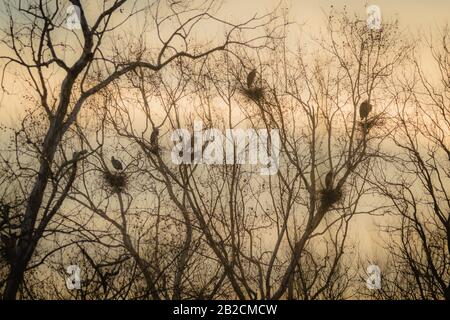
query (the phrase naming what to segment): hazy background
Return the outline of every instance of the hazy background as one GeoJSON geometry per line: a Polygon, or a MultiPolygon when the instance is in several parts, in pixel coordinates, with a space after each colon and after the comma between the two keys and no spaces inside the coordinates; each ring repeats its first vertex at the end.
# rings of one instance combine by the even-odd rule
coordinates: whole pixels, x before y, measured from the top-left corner
{"type": "MultiPolygon", "coordinates": [[[[345,8],[348,12],[353,13],[365,20],[366,16],[366,6],[371,4],[378,5],[381,9],[382,19],[398,19],[402,30],[413,37],[422,38],[435,32],[439,27],[448,23],[450,8],[450,0],[381,0],[368,2],[360,0],[284,0],[279,1],[273,0],[225,0],[217,13],[223,18],[230,21],[241,21],[249,18],[256,14],[263,14],[269,12],[277,7],[286,9],[290,20],[294,25],[289,35],[289,42],[295,43],[301,35],[303,41],[308,37],[318,34],[323,27],[326,15],[332,6],[339,10],[345,8]],[[297,29],[299,34],[292,32],[297,29]]],[[[0,88],[0,119],[2,123],[15,118],[20,110],[20,102],[14,94],[20,94],[20,82],[14,77],[10,67],[9,74],[5,74],[6,83],[7,87],[0,88]]],[[[221,31],[213,26],[203,32],[213,34],[221,31]]],[[[89,9],[93,1],[81,1],[89,9]]],[[[18,4],[20,0],[8,0],[4,2],[18,4]]],[[[9,22],[2,19],[0,26],[4,26],[9,22]]],[[[94,17],[96,12],[87,12],[91,13],[94,17]]],[[[139,24],[139,20],[133,22],[139,24]]],[[[0,55],[2,49],[0,45],[0,55]]]]}
{"type": "MultiPolygon", "coordinates": [[[[308,41],[308,37],[319,34],[324,25],[325,17],[331,6],[339,10],[345,7],[348,12],[358,15],[362,20],[366,20],[366,5],[377,4],[381,9],[382,18],[387,20],[398,19],[400,24],[400,29],[409,36],[418,39],[435,34],[437,30],[448,22],[450,7],[450,0],[381,0],[370,2],[359,0],[299,0],[285,1],[263,0],[226,0],[217,12],[220,17],[233,22],[248,19],[257,14],[263,14],[272,10],[276,7],[287,9],[289,18],[293,23],[288,39],[290,43],[295,44],[301,38],[302,42],[308,41]]],[[[14,72],[14,68],[9,68],[4,81],[6,86],[0,89],[0,125],[14,126],[20,118],[25,105],[22,97],[23,91],[19,77],[14,72]]],[[[380,234],[376,225],[381,222],[386,223],[386,217],[381,218],[367,217],[354,217],[351,239],[359,243],[360,253],[370,259],[377,257],[380,234]]],[[[212,27],[203,31],[208,35],[213,33],[222,31],[212,27]]],[[[0,133],[0,143],[5,139],[4,133],[0,133]]],[[[430,58],[424,53],[422,60],[426,61],[430,58]]],[[[88,1],[81,1],[89,7],[88,1]]],[[[8,21],[0,21],[3,26],[8,21]]],[[[0,46],[0,56],[3,54],[0,46]]],[[[14,0],[17,4],[19,0],[14,0]]],[[[96,12],[91,12],[94,16],[96,12]]]]}

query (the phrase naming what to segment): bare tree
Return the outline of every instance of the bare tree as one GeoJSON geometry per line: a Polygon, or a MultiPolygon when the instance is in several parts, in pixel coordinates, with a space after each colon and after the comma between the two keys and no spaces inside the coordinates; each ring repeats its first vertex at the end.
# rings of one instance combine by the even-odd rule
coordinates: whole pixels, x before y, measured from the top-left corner
{"type": "Polygon", "coordinates": [[[237,23],[220,18],[220,2],[211,0],[194,2],[151,1],[69,1],[79,13],[79,25],[66,25],[65,9],[55,0],[32,0],[2,5],[9,24],[1,36],[2,89],[9,90],[9,70],[23,81],[21,94],[26,106],[17,126],[8,129],[10,139],[0,155],[0,285],[4,299],[306,299],[345,299],[355,297],[434,299],[449,298],[449,241],[450,227],[448,186],[450,153],[448,29],[444,29],[439,47],[430,47],[440,79],[432,79],[395,22],[384,21],[381,30],[371,30],[358,17],[332,9],[325,18],[326,26],[323,35],[310,41],[288,42],[291,26],[286,15],[281,21],[278,10],[237,23]],[[356,243],[349,241],[356,215],[386,214],[386,255],[379,258],[383,268],[383,288],[375,293],[360,290],[356,243]],[[78,264],[83,270],[81,290],[64,290],[67,265],[78,264]],[[202,41],[198,38],[205,29],[221,29],[213,39],[202,41]]]}
{"type": "MultiPolygon", "coordinates": [[[[289,230],[285,224],[279,234],[272,261],[276,261],[277,250],[284,237],[289,240],[290,252],[286,267],[281,270],[281,277],[274,282],[280,284],[271,289],[270,274],[266,282],[270,298],[280,299],[292,285],[295,273],[301,278],[310,264],[320,266],[311,253],[313,245],[317,254],[322,252],[318,240],[323,235],[332,234],[331,243],[335,247],[334,255],[328,252],[329,264],[324,256],[319,259],[324,265],[321,284],[315,283],[315,278],[303,280],[303,291],[316,286],[317,293],[308,292],[306,296],[317,296],[329,285],[339,267],[340,258],[343,251],[348,220],[355,214],[375,212],[373,208],[363,209],[364,195],[370,193],[372,188],[366,183],[371,168],[381,155],[383,142],[389,134],[385,111],[392,102],[383,100],[383,95],[388,86],[386,80],[404,59],[409,49],[408,45],[397,42],[398,31],[395,23],[386,23],[382,30],[369,30],[364,22],[349,17],[345,12],[341,14],[332,11],[329,17],[326,39],[318,40],[318,46],[313,63],[305,59],[305,49],[298,49],[300,53],[292,58],[287,49],[282,60],[272,61],[271,66],[277,66],[277,70],[261,71],[261,77],[267,81],[277,81],[277,85],[269,85],[263,101],[257,104],[263,123],[267,126],[274,126],[280,129],[283,153],[286,158],[286,177],[282,167],[278,175],[286,189],[299,188],[293,191],[280,193],[284,197],[289,197],[292,192],[299,195],[292,207],[285,214],[285,219],[299,217],[292,235],[288,234],[289,230]],[[366,101],[376,106],[368,116],[360,118],[362,104],[366,101]]],[[[289,204],[289,198],[276,202],[289,204]]]]}
{"type": "MultiPolygon", "coordinates": [[[[3,295],[4,299],[15,299],[25,271],[46,228],[67,197],[76,175],[76,158],[61,163],[56,161],[55,156],[63,138],[76,121],[78,115],[88,99],[129,72],[141,67],[156,72],[179,59],[200,59],[216,51],[224,50],[241,43],[235,39],[236,35],[259,18],[251,19],[241,24],[233,25],[213,16],[215,1],[201,2],[188,7],[183,4],[157,1],[149,5],[142,5],[136,1],[117,0],[112,2],[102,1],[93,5],[99,14],[93,18],[87,15],[86,7],[77,0],[70,0],[71,4],[79,9],[80,30],[71,30],[71,42],[62,43],[57,39],[58,33],[64,32],[65,21],[59,1],[19,1],[18,8],[7,2],[4,7],[9,23],[2,36],[2,46],[3,76],[6,69],[14,65],[22,71],[27,82],[26,91],[32,92],[41,112],[44,125],[42,140],[38,141],[34,180],[26,195],[27,201],[20,227],[20,232],[3,295]],[[144,26],[156,28],[157,32],[152,43],[153,52],[147,55],[150,60],[144,60],[144,53],[148,51],[143,42],[128,38],[118,46],[109,47],[107,37],[121,31],[131,17],[136,18],[140,16],[146,22],[144,26]],[[191,46],[190,41],[194,32],[205,20],[223,26],[226,30],[222,38],[209,45],[191,46]],[[64,185],[50,183],[63,177],[66,182],[64,185]],[[121,48],[122,44],[128,48],[127,53],[121,48]]],[[[142,28],[142,35],[147,28],[142,28]]]]}
{"type": "MultiPolygon", "coordinates": [[[[144,130],[140,130],[132,121],[133,117],[123,100],[110,120],[118,135],[129,140],[143,152],[153,179],[162,182],[171,200],[178,209],[186,228],[185,236],[173,285],[175,297],[179,297],[180,282],[187,277],[181,272],[199,253],[194,251],[194,239],[203,238],[237,299],[277,298],[283,297],[312,299],[322,297],[343,297],[350,281],[349,269],[342,258],[350,219],[356,214],[371,213],[374,209],[358,210],[360,199],[372,189],[366,183],[371,163],[380,156],[380,148],[390,129],[383,128],[386,106],[375,104],[387,86],[386,80],[408,52],[409,46],[397,43],[396,25],[392,24],[377,32],[369,31],[364,22],[354,21],[345,14],[329,19],[328,39],[319,42],[317,58],[312,66],[305,63],[306,53],[290,54],[286,45],[285,55],[274,54],[274,49],[284,45],[282,28],[271,34],[265,46],[223,55],[193,68],[180,63],[176,68],[178,82],[168,84],[163,77],[156,79],[144,70],[128,78],[135,91],[145,119],[144,130]],[[184,128],[193,133],[195,119],[201,120],[205,128],[262,128],[280,130],[282,155],[278,173],[271,177],[259,177],[256,169],[236,163],[208,166],[194,163],[174,165],[170,163],[170,146],[166,141],[173,130],[184,128]],[[377,106],[370,115],[359,119],[359,107],[366,99],[377,106]],[[150,134],[157,127],[160,133],[159,149],[155,149],[150,134]],[[163,107],[162,115],[150,108],[155,97],[163,107]],[[146,84],[159,83],[159,90],[154,91],[146,84]],[[247,74],[257,70],[251,81],[247,80],[247,74]],[[193,104],[193,109],[182,108],[188,103],[193,104]],[[263,243],[273,238],[275,245],[263,243]]],[[[205,149],[209,141],[204,141],[201,149],[205,149]]],[[[223,278],[215,278],[220,284],[223,278]]]]}
{"type": "Polygon", "coordinates": [[[393,168],[378,175],[377,184],[383,195],[391,201],[392,207],[389,211],[396,218],[392,224],[385,226],[390,235],[386,250],[393,267],[389,276],[385,276],[386,283],[391,282],[391,286],[382,292],[381,297],[409,299],[449,299],[450,221],[449,211],[450,205],[449,197],[450,175],[449,167],[450,155],[449,149],[450,115],[449,104],[450,92],[449,80],[450,60],[448,28],[443,29],[438,41],[434,40],[429,42],[430,50],[438,76],[433,78],[429,72],[431,66],[415,56],[409,73],[396,86],[392,86],[392,94],[396,100],[398,117],[396,123],[398,129],[391,135],[396,152],[391,164],[393,168]]]}

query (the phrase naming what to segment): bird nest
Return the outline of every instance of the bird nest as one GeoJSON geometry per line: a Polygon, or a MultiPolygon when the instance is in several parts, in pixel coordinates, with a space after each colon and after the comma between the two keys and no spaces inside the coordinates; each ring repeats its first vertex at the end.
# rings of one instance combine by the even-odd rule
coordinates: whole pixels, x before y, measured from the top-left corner
{"type": "Polygon", "coordinates": [[[384,124],[384,120],[380,117],[376,116],[375,117],[369,118],[363,121],[361,121],[359,122],[360,130],[363,132],[367,132],[373,128],[382,126],[384,124]]]}
{"type": "Polygon", "coordinates": [[[258,103],[262,101],[264,97],[264,89],[261,87],[253,86],[255,87],[247,88],[242,88],[242,92],[244,96],[250,100],[255,102],[258,103]]]}
{"type": "Polygon", "coordinates": [[[339,188],[335,188],[331,189],[322,189],[320,192],[320,199],[322,207],[328,209],[332,208],[335,205],[342,200],[343,196],[343,191],[339,188]]]}
{"type": "Polygon", "coordinates": [[[128,181],[128,177],[125,172],[111,172],[107,170],[103,172],[103,177],[105,184],[106,189],[107,189],[113,192],[124,192],[127,187],[128,181]]]}

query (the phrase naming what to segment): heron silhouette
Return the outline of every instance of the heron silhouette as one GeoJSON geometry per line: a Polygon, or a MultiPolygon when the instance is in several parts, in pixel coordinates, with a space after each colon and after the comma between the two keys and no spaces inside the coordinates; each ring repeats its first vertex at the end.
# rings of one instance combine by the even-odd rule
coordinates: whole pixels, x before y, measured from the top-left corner
{"type": "Polygon", "coordinates": [[[247,79],[247,87],[250,89],[252,86],[256,77],[256,69],[254,69],[248,74],[247,79]]]}
{"type": "Polygon", "coordinates": [[[361,103],[359,110],[361,120],[362,119],[366,119],[366,121],[369,114],[372,110],[372,105],[367,101],[369,100],[365,100],[365,101],[361,103]]]}
{"type": "Polygon", "coordinates": [[[151,134],[150,139],[150,146],[149,150],[151,153],[156,154],[159,152],[159,144],[158,140],[159,134],[159,130],[158,128],[154,128],[151,134]]]}
{"type": "Polygon", "coordinates": [[[159,134],[159,130],[158,128],[154,128],[151,134],[150,139],[150,143],[152,147],[158,147],[158,140],[159,134]]]}
{"type": "Polygon", "coordinates": [[[334,174],[332,170],[331,170],[326,174],[325,181],[325,186],[327,190],[331,190],[332,188],[333,181],[334,177],[334,174]]]}
{"type": "Polygon", "coordinates": [[[77,161],[81,158],[81,156],[85,155],[87,152],[86,150],[82,150],[80,151],[74,151],[72,155],[72,161],[76,162],[77,161]]]}
{"type": "Polygon", "coordinates": [[[113,156],[112,155],[111,160],[112,165],[117,171],[121,171],[123,170],[123,166],[121,162],[113,156]]]}

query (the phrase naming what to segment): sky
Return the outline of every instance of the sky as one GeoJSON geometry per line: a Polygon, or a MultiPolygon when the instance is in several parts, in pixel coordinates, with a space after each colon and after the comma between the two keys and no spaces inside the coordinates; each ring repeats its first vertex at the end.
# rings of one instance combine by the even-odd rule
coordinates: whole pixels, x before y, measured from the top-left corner
{"type": "Polygon", "coordinates": [[[251,0],[247,1],[237,0],[226,0],[223,9],[224,13],[230,11],[230,15],[234,17],[241,17],[254,12],[262,13],[281,3],[281,7],[287,7],[292,18],[298,21],[314,27],[320,25],[323,18],[323,12],[329,9],[332,5],[339,10],[345,6],[351,12],[355,12],[363,17],[366,13],[365,9],[366,5],[375,5],[379,6],[383,17],[391,18],[397,16],[400,20],[403,26],[412,27],[413,29],[420,28],[425,28],[438,25],[448,20],[450,9],[450,1],[446,0],[378,0],[374,1],[358,0],[298,0],[286,1],[262,0],[251,0]]]}
{"type": "MultiPolygon", "coordinates": [[[[345,7],[348,12],[357,14],[362,19],[366,19],[366,5],[378,5],[381,10],[382,19],[399,19],[401,29],[408,34],[419,39],[433,33],[449,21],[450,13],[450,0],[378,0],[374,1],[358,0],[240,0],[224,0],[217,13],[221,17],[229,21],[237,22],[251,17],[256,14],[262,15],[276,8],[287,8],[290,20],[294,25],[289,35],[290,39],[296,39],[296,29],[299,33],[310,34],[317,34],[323,27],[326,15],[331,6],[339,10],[345,7]]],[[[9,96],[0,87],[0,121],[11,119],[18,110],[18,100],[9,96]]],[[[92,6],[95,1],[80,1],[90,9],[89,15],[96,16],[92,6]]],[[[220,31],[213,28],[209,28],[201,32],[212,35],[220,31]]],[[[8,19],[0,19],[0,26],[4,27],[8,19]]],[[[18,4],[20,0],[9,0],[3,3],[11,3],[18,4]]],[[[0,14],[4,16],[4,9],[0,4],[0,14]]],[[[146,3],[150,0],[138,0],[138,2],[146,3]]],[[[30,2],[22,0],[22,4],[30,2]]],[[[0,45],[0,55],[3,53],[0,45]]],[[[0,68],[3,63],[0,59],[0,68]]],[[[67,0],[63,0],[62,3],[67,2],[67,0]]]]}

